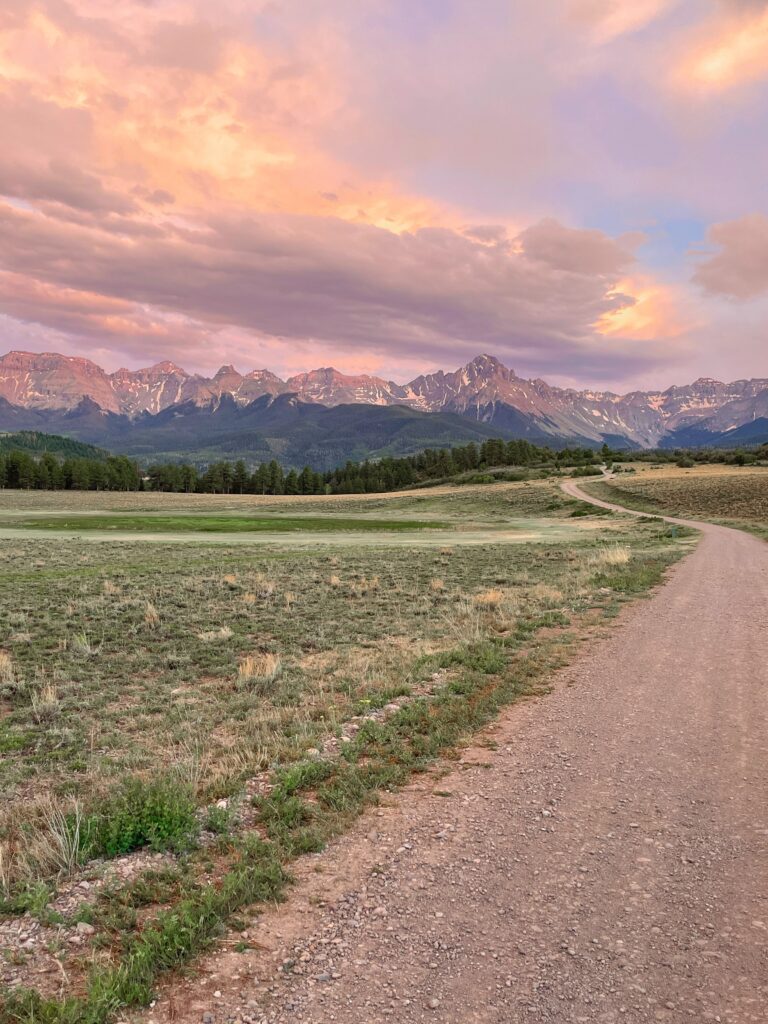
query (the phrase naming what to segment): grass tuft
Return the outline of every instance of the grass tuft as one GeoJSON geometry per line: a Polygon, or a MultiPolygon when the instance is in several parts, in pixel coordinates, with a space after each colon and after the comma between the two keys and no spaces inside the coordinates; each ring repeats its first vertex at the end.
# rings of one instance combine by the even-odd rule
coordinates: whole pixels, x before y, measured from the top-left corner
{"type": "Polygon", "coordinates": [[[282,662],[278,655],[271,653],[260,653],[253,655],[247,655],[241,660],[238,667],[237,684],[239,688],[254,686],[262,687],[274,682],[282,672],[282,662]]]}

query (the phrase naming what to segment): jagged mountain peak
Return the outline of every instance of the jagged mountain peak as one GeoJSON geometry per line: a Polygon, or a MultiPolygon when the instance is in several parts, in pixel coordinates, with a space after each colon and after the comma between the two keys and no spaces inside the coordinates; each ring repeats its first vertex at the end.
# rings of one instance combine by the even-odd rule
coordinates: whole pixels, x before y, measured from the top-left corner
{"type": "Polygon", "coordinates": [[[21,409],[74,411],[85,398],[103,410],[136,417],[186,405],[227,409],[246,406],[263,397],[269,402],[286,395],[285,402],[312,403],[331,407],[350,404],[386,406],[403,405],[424,412],[449,412],[487,423],[507,424],[515,430],[525,421],[539,434],[599,442],[604,437],[625,437],[630,443],[652,446],[674,431],[712,422],[732,430],[763,415],[768,405],[768,380],[743,380],[727,384],[704,376],[691,384],[650,392],[636,391],[624,396],[602,391],[555,387],[540,379],[526,380],[489,353],[480,354],[455,371],[440,370],[419,376],[403,385],[369,374],[349,375],[329,366],[294,375],[286,381],[265,368],[242,374],[230,364],[221,366],[212,378],[189,373],[169,360],[135,371],[122,368],[110,374],[85,357],[14,351],[0,358],[0,398],[21,409]]]}
{"type": "Polygon", "coordinates": [[[186,371],[171,361],[166,360],[157,363],[148,368],[147,372],[152,372],[166,374],[179,374],[185,376],[189,376],[186,371]]]}
{"type": "Polygon", "coordinates": [[[479,374],[488,375],[499,373],[505,376],[516,377],[515,371],[507,367],[496,357],[487,353],[483,353],[473,358],[463,369],[466,371],[473,371],[479,374]]]}
{"type": "Polygon", "coordinates": [[[242,376],[232,364],[225,364],[218,369],[213,379],[218,380],[231,377],[241,378],[242,376]]]}

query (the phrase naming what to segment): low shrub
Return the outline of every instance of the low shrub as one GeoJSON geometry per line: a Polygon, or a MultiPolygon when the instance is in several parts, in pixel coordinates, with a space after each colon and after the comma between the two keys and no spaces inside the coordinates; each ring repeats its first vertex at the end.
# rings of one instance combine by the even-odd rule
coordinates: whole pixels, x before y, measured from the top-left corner
{"type": "Polygon", "coordinates": [[[189,847],[198,830],[194,797],[192,787],[173,776],[148,781],[138,778],[127,780],[112,794],[104,798],[96,811],[85,817],[81,825],[81,844],[85,858],[102,857],[112,858],[146,846],[154,850],[182,850],[189,847]]]}

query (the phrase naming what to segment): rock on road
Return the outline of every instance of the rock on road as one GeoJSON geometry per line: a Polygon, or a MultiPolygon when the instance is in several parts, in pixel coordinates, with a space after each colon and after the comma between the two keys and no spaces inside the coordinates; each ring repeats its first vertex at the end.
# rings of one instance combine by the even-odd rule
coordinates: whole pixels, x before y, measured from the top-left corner
{"type": "MultiPolygon", "coordinates": [[[[206,1019],[348,1024],[431,1021],[446,1023],[721,1021],[738,1024],[768,1020],[768,544],[742,532],[696,522],[704,537],[652,598],[631,608],[620,627],[561,673],[561,683],[549,697],[509,708],[493,731],[496,750],[476,749],[447,777],[402,793],[396,808],[375,812],[328,852],[332,864],[314,885],[327,905],[280,911],[258,928],[281,971],[232,974],[232,954],[208,965],[220,1001],[176,1001],[176,1019],[200,1020],[200,1007],[208,1006],[206,1019]]],[[[568,493],[594,502],[569,480],[568,493]]]]}

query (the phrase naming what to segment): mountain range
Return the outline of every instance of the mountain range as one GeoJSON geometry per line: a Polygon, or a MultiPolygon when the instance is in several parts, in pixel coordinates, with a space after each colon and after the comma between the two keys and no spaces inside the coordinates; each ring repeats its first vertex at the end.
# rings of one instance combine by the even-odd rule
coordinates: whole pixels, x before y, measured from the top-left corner
{"type": "Polygon", "coordinates": [[[349,376],[327,367],[283,379],[265,369],[242,374],[232,366],[222,366],[212,378],[190,373],[168,361],[144,369],[107,372],[89,359],[50,353],[10,352],[0,358],[0,430],[51,430],[136,455],[183,454],[187,457],[210,458],[218,454],[279,457],[294,465],[306,461],[325,469],[329,460],[417,450],[428,444],[451,444],[490,436],[521,437],[558,447],[570,444],[610,444],[633,448],[742,444],[768,440],[768,379],[739,380],[729,384],[703,377],[689,385],[620,395],[607,391],[564,389],[520,377],[491,355],[481,355],[454,372],[436,371],[403,384],[368,375],[349,376]]]}

